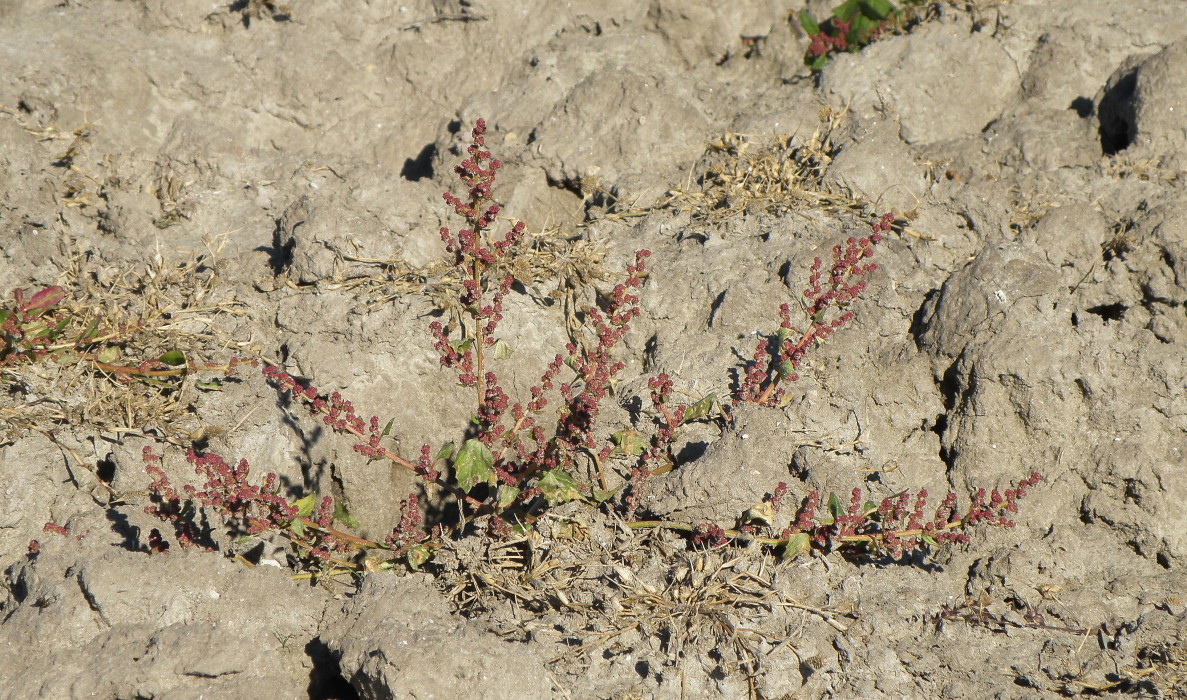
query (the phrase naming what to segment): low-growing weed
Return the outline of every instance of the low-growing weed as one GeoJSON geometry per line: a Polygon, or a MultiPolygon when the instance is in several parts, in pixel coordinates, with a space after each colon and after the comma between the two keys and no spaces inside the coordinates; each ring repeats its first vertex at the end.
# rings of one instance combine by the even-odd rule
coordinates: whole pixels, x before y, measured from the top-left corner
{"type": "MultiPolygon", "coordinates": [[[[183,545],[214,546],[206,516],[214,515],[241,537],[277,532],[291,542],[293,562],[309,576],[398,567],[421,568],[443,545],[469,535],[498,539],[529,534],[542,516],[569,502],[609,510],[635,529],[658,528],[685,533],[692,547],[756,542],[787,560],[814,550],[901,558],[916,550],[966,543],[968,529],[981,526],[1011,527],[1018,503],[1042,477],[1035,472],[1003,492],[978,490],[964,510],[949,492],[934,511],[925,513],[929,496],[925,489],[870,502],[857,487],[847,501],[813,491],[802,498],[795,520],[779,530],[773,524],[790,491],[786,483],[773,485],[770,496],[729,525],[648,520],[639,498],[650,478],[679,467],[670,449],[681,428],[696,420],[729,420],[731,407],[744,402],[777,408],[806,356],[854,318],[853,306],[865,291],[876,247],[893,228],[894,216],[886,214],[873,225],[870,234],[833,247],[831,264],[815,258],[803,294],[806,326],[797,328],[791,302],[779,305],[779,329],[760,340],[729,402],[710,396],[686,404],[673,401],[674,379],[663,373],[648,380],[654,421],[647,435],[628,426],[607,430],[600,426],[601,408],[626,365],[614,356],[639,313],[639,298],[649,274],[649,252],[640,249],[604,302],[585,311],[578,338],[556,353],[526,397],[509,397],[498,370],[511,351],[498,332],[515,279],[508,271],[525,233],[520,221],[497,233],[501,208],[493,202],[492,188],[502,164],[486,149],[484,121],[477,121],[465,159],[454,170],[466,189],[463,197],[445,193],[445,202],[464,223],[457,231],[439,230],[451,265],[460,279],[459,314],[450,323],[432,322],[428,328],[442,367],[456,374],[458,383],[472,392],[468,429],[459,439],[436,449],[426,443],[415,456],[400,455],[386,444],[393,423],[363,415],[337,391],[327,395],[271,364],[262,363],[264,376],[334,432],[348,435],[361,458],[388,462],[418,475],[425,493],[408,495],[400,505],[400,516],[391,534],[378,542],[347,533],[355,525],[343,506],[315,493],[291,502],[281,496],[275,473],[253,483],[246,460],[233,466],[216,454],[186,454],[204,485],[173,488],[151,449],[144,451],[153,502],[146,511],[173,524],[176,540],[183,545]],[[450,502],[462,516],[453,522],[425,524],[420,506],[423,498],[450,502]]],[[[153,550],[168,548],[157,533],[153,550]]],[[[259,366],[254,357],[235,361],[259,366]]]]}

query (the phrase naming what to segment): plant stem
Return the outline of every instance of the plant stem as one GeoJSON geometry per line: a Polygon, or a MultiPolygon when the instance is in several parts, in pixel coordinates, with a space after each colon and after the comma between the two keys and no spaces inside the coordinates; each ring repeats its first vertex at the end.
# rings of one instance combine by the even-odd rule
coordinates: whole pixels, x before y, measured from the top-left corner
{"type": "MultiPolygon", "coordinates": [[[[473,259],[472,272],[472,277],[476,286],[478,297],[475,302],[477,308],[473,312],[475,329],[476,374],[477,378],[476,387],[478,411],[481,415],[485,408],[485,384],[484,355],[485,335],[481,316],[482,288],[482,263],[475,255],[473,259]]],[[[479,230],[474,230],[476,238],[482,234],[479,230]]]]}

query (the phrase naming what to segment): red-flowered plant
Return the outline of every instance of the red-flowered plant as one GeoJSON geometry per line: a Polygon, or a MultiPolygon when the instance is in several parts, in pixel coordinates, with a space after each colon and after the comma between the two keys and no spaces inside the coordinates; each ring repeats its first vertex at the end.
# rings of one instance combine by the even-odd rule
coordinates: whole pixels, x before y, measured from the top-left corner
{"type": "MultiPolygon", "coordinates": [[[[627,427],[609,435],[599,426],[600,410],[624,364],[613,355],[640,312],[638,295],[647,274],[648,250],[639,250],[603,306],[586,310],[584,342],[571,342],[551,360],[525,400],[513,400],[505,391],[496,366],[511,350],[497,332],[515,279],[505,272],[526,227],[517,221],[501,236],[494,233],[501,209],[492,200],[492,188],[501,165],[485,146],[486,123],[478,119],[466,157],[454,170],[466,188],[465,198],[446,193],[443,199],[465,223],[455,234],[445,227],[439,232],[461,282],[460,318],[451,326],[436,320],[428,326],[442,366],[455,372],[460,385],[473,389],[474,403],[467,440],[435,450],[423,444],[415,461],[401,456],[384,444],[392,426],[375,416],[363,419],[351,402],[335,392],[328,395],[265,362],[263,376],[335,432],[353,437],[356,452],[371,460],[386,460],[419,476],[430,500],[451,499],[464,514],[460,521],[426,530],[417,493],[402,500],[398,523],[383,541],[366,540],[343,531],[355,525],[347,512],[329,498],[310,495],[291,502],[280,494],[276,474],[267,474],[260,485],[252,485],[246,460],[232,466],[217,455],[189,452],[187,458],[205,484],[174,490],[151,449],[144,452],[153,501],[146,511],[172,523],[182,546],[211,546],[210,531],[198,527],[200,508],[216,513],[247,536],[274,530],[291,541],[297,561],[318,572],[355,571],[371,565],[352,556],[360,550],[384,550],[388,559],[379,566],[421,566],[446,537],[459,534],[480,520],[493,537],[527,528],[552,507],[571,501],[614,507],[626,518],[635,519],[648,478],[675,467],[671,447],[682,425],[712,416],[715,395],[684,405],[673,403],[674,379],[663,373],[648,380],[654,425],[647,437],[627,427]],[[618,464],[616,480],[606,473],[607,463],[618,464]]],[[[854,489],[847,507],[833,494],[822,504],[819,492],[807,494],[794,521],[781,531],[772,528],[789,488],[781,482],[767,500],[740,516],[736,528],[638,520],[631,527],[665,527],[690,533],[693,544],[722,544],[735,540],[756,540],[790,558],[812,549],[884,552],[896,558],[918,548],[967,542],[966,529],[977,525],[1013,526],[1008,516],[1040,477],[1034,474],[1003,494],[978,492],[964,515],[956,515],[956,494],[949,494],[930,517],[924,517],[928,492],[904,493],[876,504],[863,502],[861,489],[854,489]]],[[[780,305],[781,327],[773,338],[761,340],[744,372],[732,402],[778,406],[805,356],[855,317],[850,305],[861,297],[876,266],[869,260],[895,220],[889,213],[873,225],[871,234],[834,247],[829,269],[818,257],[810,267],[804,311],[808,324],[802,332],[793,325],[791,304],[780,305]]],[[[169,546],[154,530],[149,549],[164,552],[169,546]]]]}

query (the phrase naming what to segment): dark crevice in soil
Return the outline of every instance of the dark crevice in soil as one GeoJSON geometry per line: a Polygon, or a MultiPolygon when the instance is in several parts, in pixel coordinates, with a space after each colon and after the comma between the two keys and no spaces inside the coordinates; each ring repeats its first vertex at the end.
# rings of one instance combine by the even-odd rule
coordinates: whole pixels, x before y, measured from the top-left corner
{"type": "Polygon", "coordinates": [[[360,696],[342,674],[338,663],[325,643],[319,638],[314,637],[304,648],[313,665],[310,675],[308,690],[310,700],[358,700],[360,696]]]}

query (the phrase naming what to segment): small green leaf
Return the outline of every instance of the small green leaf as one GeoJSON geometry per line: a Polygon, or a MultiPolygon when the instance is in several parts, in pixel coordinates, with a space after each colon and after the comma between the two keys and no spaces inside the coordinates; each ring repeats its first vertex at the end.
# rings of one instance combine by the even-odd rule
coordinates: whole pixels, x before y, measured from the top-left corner
{"type": "Polygon", "coordinates": [[[504,484],[500,484],[497,490],[496,501],[498,510],[503,510],[512,504],[521,492],[520,489],[504,484]]]}
{"type": "Polygon", "coordinates": [[[108,346],[103,348],[97,353],[96,358],[99,362],[106,364],[114,363],[119,358],[119,348],[115,346],[108,346]]]}
{"type": "Polygon", "coordinates": [[[812,36],[820,34],[821,30],[818,24],[810,13],[806,9],[801,11],[799,17],[800,23],[807,35],[812,36]]]}
{"type": "MultiPolygon", "coordinates": [[[[86,342],[98,336],[98,330],[99,318],[93,318],[88,324],[85,330],[79,337],[79,342],[86,342]]],[[[4,319],[0,318],[0,323],[2,323],[4,319]]]]}
{"type": "Polygon", "coordinates": [[[473,345],[475,341],[471,338],[461,340],[453,341],[448,344],[459,354],[465,354],[473,345]]]}
{"type": "Polygon", "coordinates": [[[718,400],[716,394],[709,394],[688,407],[684,417],[683,422],[689,422],[697,420],[709,414],[712,409],[718,400]]]}
{"type": "Polygon", "coordinates": [[[410,569],[416,571],[432,558],[432,551],[423,545],[416,545],[409,548],[404,555],[410,569]]]}
{"type": "Polygon", "coordinates": [[[334,519],[339,522],[350,528],[359,528],[359,522],[349,512],[347,506],[341,501],[336,501],[334,505],[334,519]]]}
{"type": "Polygon", "coordinates": [[[922,541],[923,541],[932,547],[938,548],[938,542],[933,536],[925,534],[921,536],[922,541]]]}
{"type": "Polygon", "coordinates": [[[44,320],[36,320],[26,321],[18,325],[21,331],[30,338],[36,338],[47,331],[47,324],[44,320]]]}
{"type": "Polygon", "coordinates": [[[186,357],[182,351],[174,349],[163,354],[158,359],[158,361],[164,364],[176,367],[186,365],[186,357]]]}
{"type": "Polygon", "coordinates": [[[579,499],[581,494],[576,481],[570,474],[558,468],[545,472],[538,482],[538,486],[542,494],[551,506],[579,499]]]}
{"type": "Polygon", "coordinates": [[[845,514],[844,507],[839,497],[834,493],[830,493],[829,497],[827,500],[827,508],[829,512],[833,517],[834,521],[838,518],[845,514]]]}
{"type": "Polygon", "coordinates": [[[195,382],[195,386],[200,389],[208,391],[220,391],[223,389],[223,385],[221,381],[217,379],[207,380],[196,379],[195,382]]]}
{"type": "Polygon", "coordinates": [[[511,347],[502,339],[497,339],[492,349],[492,354],[495,359],[502,360],[510,358],[513,352],[511,347]]]}
{"type": "Polygon", "coordinates": [[[390,434],[391,428],[394,422],[394,417],[390,419],[384,428],[381,435],[384,437],[388,436],[390,434]]]}
{"type": "Polygon", "coordinates": [[[68,350],[52,353],[54,362],[60,366],[72,365],[78,362],[79,358],[78,353],[68,350]]]}
{"type": "Polygon", "coordinates": [[[494,457],[490,450],[480,440],[472,438],[466,441],[462,446],[454,462],[455,476],[459,486],[464,492],[468,492],[479,483],[495,483],[496,475],[494,468],[494,457]]]}
{"type": "Polygon", "coordinates": [[[310,494],[292,503],[293,506],[297,508],[297,517],[309,517],[314,511],[316,500],[316,494],[310,494]]]}
{"type": "Polygon", "coordinates": [[[802,553],[810,549],[811,539],[809,533],[797,533],[790,536],[782,552],[782,560],[785,562],[793,560],[802,553]]]}
{"type": "Polygon", "coordinates": [[[847,0],[834,8],[832,13],[838,20],[847,21],[861,10],[859,0],[847,0]]]}
{"type": "Polygon", "coordinates": [[[884,20],[897,10],[888,0],[861,0],[863,12],[866,16],[880,20],[884,20]]]}
{"type": "Polygon", "coordinates": [[[592,496],[596,502],[603,503],[609,500],[616,494],[616,490],[608,490],[592,489],[592,496]]]}
{"type": "Polygon", "coordinates": [[[246,534],[236,538],[235,543],[237,545],[242,545],[246,543],[255,538],[255,535],[246,534]]]}
{"type": "Polygon", "coordinates": [[[434,461],[449,460],[452,458],[455,446],[453,442],[448,442],[439,449],[434,458],[434,461]]]}
{"type": "Polygon", "coordinates": [[[868,516],[878,511],[879,506],[871,501],[865,501],[862,506],[862,516],[868,516]]]}
{"type": "Polygon", "coordinates": [[[857,15],[853,21],[846,36],[850,43],[849,50],[853,52],[859,51],[869,44],[871,34],[877,27],[879,22],[862,15],[857,15]]]}
{"type": "Polygon", "coordinates": [[[303,521],[295,518],[289,522],[288,527],[297,537],[305,537],[305,525],[303,521]]]}
{"type": "Polygon", "coordinates": [[[640,433],[632,429],[625,429],[610,435],[612,442],[616,445],[615,452],[624,455],[638,456],[644,452],[647,446],[647,442],[644,436],[640,433]]]}
{"type": "Polygon", "coordinates": [[[58,321],[52,329],[46,332],[45,337],[49,340],[53,340],[60,336],[62,332],[70,323],[70,317],[64,317],[58,321]]]}

